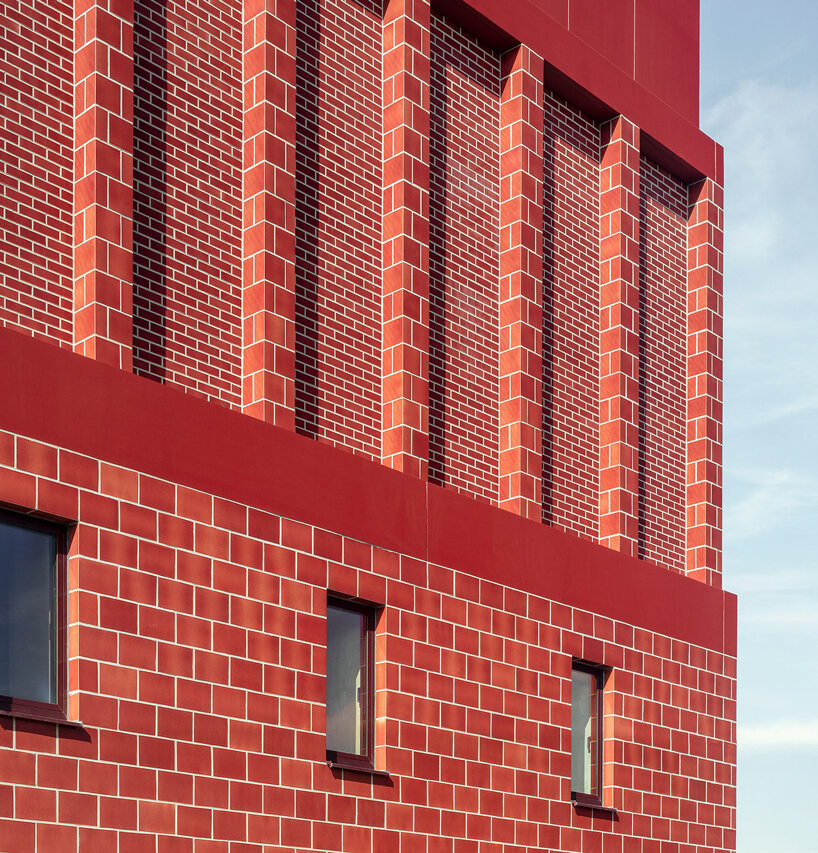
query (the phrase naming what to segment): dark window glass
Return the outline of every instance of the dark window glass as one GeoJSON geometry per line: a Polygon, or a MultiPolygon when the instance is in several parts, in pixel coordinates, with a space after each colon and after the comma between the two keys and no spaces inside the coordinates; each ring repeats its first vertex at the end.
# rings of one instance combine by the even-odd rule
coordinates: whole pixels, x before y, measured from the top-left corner
{"type": "Polygon", "coordinates": [[[572,797],[580,802],[601,804],[602,741],[602,670],[590,665],[575,663],[572,669],[571,702],[571,779],[572,797]]]}
{"type": "Polygon", "coordinates": [[[372,757],[372,718],[374,710],[373,669],[373,652],[374,614],[372,610],[361,605],[333,600],[328,601],[327,611],[326,747],[328,759],[339,763],[370,764],[372,757]]]}
{"type": "Polygon", "coordinates": [[[26,519],[15,522],[10,514],[3,512],[0,516],[0,696],[33,703],[55,704],[59,703],[58,652],[57,645],[59,624],[57,578],[60,539],[58,531],[50,526],[26,519]]]}

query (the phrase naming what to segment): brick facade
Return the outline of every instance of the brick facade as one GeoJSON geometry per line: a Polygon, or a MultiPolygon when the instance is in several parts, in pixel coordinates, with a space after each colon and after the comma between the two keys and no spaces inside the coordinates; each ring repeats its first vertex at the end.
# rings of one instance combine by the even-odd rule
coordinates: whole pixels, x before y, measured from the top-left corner
{"type": "Polygon", "coordinates": [[[372,3],[302,1],[297,4],[296,201],[296,427],[300,433],[339,445],[375,459],[380,459],[381,375],[380,222],[382,177],[381,112],[381,16],[372,3]]]}
{"type": "Polygon", "coordinates": [[[242,43],[242,16],[239,4],[167,3],[163,0],[135,5],[134,42],[134,372],[158,381],[170,383],[236,408],[241,405],[241,389],[242,43]]]}
{"type": "Polygon", "coordinates": [[[431,27],[430,282],[430,479],[494,503],[498,501],[499,317],[498,287],[499,235],[500,57],[439,15],[433,14],[431,27]]]}
{"type": "Polygon", "coordinates": [[[543,521],[595,541],[599,535],[599,299],[599,183],[600,125],[548,90],[544,100],[543,247],[543,521]]]}
{"type": "Polygon", "coordinates": [[[0,696],[0,848],[6,853],[103,850],[203,853],[327,851],[726,853],[735,849],[735,600],[721,589],[721,180],[718,147],[598,62],[558,19],[519,8],[519,25],[482,4],[411,0],[227,0],[212,4],[149,1],[134,8],[97,0],[51,9],[8,0],[0,61],[9,95],[0,111],[1,253],[0,269],[0,508],[50,519],[68,531],[65,723],[10,716],[0,696]],[[376,607],[375,773],[332,768],[326,763],[326,608],[328,592],[376,607]],[[605,667],[602,810],[571,802],[571,663],[577,659],[605,667]],[[594,82],[570,63],[584,56],[594,82]]]}
{"type": "Polygon", "coordinates": [[[71,2],[52,3],[47,9],[35,2],[9,4],[0,41],[0,69],[3,81],[3,104],[0,108],[0,191],[3,201],[3,214],[0,226],[0,317],[3,323],[67,347],[73,346],[72,209],[73,185],[73,11],[71,2]]]}

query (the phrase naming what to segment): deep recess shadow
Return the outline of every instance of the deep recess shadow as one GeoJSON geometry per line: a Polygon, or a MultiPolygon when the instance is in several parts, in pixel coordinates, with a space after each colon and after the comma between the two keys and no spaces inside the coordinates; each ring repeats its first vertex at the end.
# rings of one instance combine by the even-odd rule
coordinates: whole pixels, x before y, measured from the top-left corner
{"type": "Polygon", "coordinates": [[[443,60],[445,44],[437,29],[431,28],[430,107],[429,270],[429,481],[443,486],[446,474],[445,419],[447,346],[446,337],[446,305],[447,189],[448,148],[447,143],[447,103],[448,91],[446,66],[443,60]]]}
{"type": "Polygon", "coordinates": [[[295,245],[296,263],[295,278],[296,298],[295,311],[296,323],[295,346],[295,402],[296,432],[314,438],[318,432],[318,296],[319,154],[319,129],[318,125],[320,33],[321,22],[319,0],[298,0],[296,14],[296,57],[297,73],[296,96],[296,199],[295,212],[296,232],[295,245]]]}
{"type": "Polygon", "coordinates": [[[552,128],[544,126],[543,141],[543,228],[542,339],[542,522],[549,525],[553,524],[553,491],[554,457],[553,435],[554,423],[553,411],[554,381],[553,359],[554,351],[554,272],[555,186],[554,169],[555,140],[552,128]]]}
{"type": "Polygon", "coordinates": [[[165,381],[167,350],[167,288],[168,284],[167,237],[167,189],[168,37],[167,4],[156,0],[145,0],[134,5],[134,96],[133,175],[134,208],[133,219],[133,347],[134,373],[160,381],[165,381]]]}
{"type": "MultiPolygon", "coordinates": [[[[640,559],[644,559],[646,555],[647,526],[646,485],[646,432],[647,370],[648,330],[647,315],[647,277],[646,272],[647,256],[646,233],[647,215],[645,199],[642,193],[639,204],[639,303],[638,320],[639,324],[638,347],[638,420],[637,473],[638,490],[637,495],[637,554],[640,559]]],[[[640,187],[643,181],[640,174],[640,187]]]]}

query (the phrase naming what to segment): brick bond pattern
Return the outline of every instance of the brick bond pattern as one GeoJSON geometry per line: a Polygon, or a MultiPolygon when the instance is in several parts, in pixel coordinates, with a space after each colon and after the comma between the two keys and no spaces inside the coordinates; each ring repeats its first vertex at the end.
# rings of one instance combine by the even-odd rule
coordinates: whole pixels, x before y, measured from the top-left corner
{"type": "Polygon", "coordinates": [[[74,237],[73,339],[76,352],[130,372],[133,364],[133,90],[133,9],[129,4],[106,0],[74,0],[74,237]]]}
{"type": "Polygon", "coordinates": [[[543,521],[595,541],[599,536],[599,189],[600,126],[547,90],[544,102],[543,246],[544,250],[543,324],[543,521]]]}
{"type": "Polygon", "coordinates": [[[506,53],[502,61],[501,122],[500,164],[501,168],[499,314],[500,318],[499,457],[499,504],[502,508],[540,522],[542,514],[542,369],[543,173],[543,60],[523,45],[506,53]]]}
{"type": "Polygon", "coordinates": [[[723,188],[708,179],[689,188],[690,216],[688,223],[688,297],[687,360],[688,402],[687,493],[688,521],[687,546],[687,574],[700,580],[715,585],[721,585],[722,475],[723,273],[723,188]]]}
{"type": "Polygon", "coordinates": [[[499,160],[500,56],[433,12],[431,30],[430,277],[430,480],[496,504],[498,498],[499,320],[498,289],[499,251],[499,160]]]}
{"type": "Polygon", "coordinates": [[[424,479],[428,477],[429,443],[428,435],[429,413],[429,141],[430,9],[428,0],[388,0],[385,6],[383,32],[383,223],[382,320],[383,324],[382,409],[382,461],[390,467],[424,479]]]}
{"type": "Polygon", "coordinates": [[[640,130],[621,115],[603,126],[600,171],[600,541],[609,548],[637,557],[639,538],[638,516],[640,419],[639,412],[639,297],[640,130]]]}
{"type": "MultiPolygon", "coordinates": [[[[343,0],[302,0],[298,15],[297,295],[286,273],[294,224],[286,206],[288,164],[264,186],[262,206],[281,228],[244,273],[267,283],[260,309],[268,341],[282,340],[263,371],[258,415],[360,453],[393,464],[381,440],[383,371],[381,269],[382,127],[381,63],[385,34],[379,6],[343,0]],[[297,296],[298,327],[288,326],[297,296]]],[[[242,10],[235,3],[197,10],[195,33],[188,8],[151,2],[138,5],[135,25],[134,370],[235,407],[242,405],[241,155],[242,10]],[[166,146],[158,127],[168,123],[166,146]]],[[[499,56],[435,14],[434,35],[432,262],[432,479],[495,503],[499,497],[499,101],[501,74],[499,56]]],[[[546,92],[543,131],[543,521],[587,538],[599,539],[599,423],[595,390],[599,381],[598,157],[600,128],[574,108],[546,92]]],[[[4,159],[4,248],[0,305],[1,320],[67,347],[71,343],[70,256],[66,242],[71,189],[68,172],[70,42],[66,19],[49,25],[23,5],[8,13],[12,31],[32,34],[38,67],[55,71],[46,84],[26,66],[29,47],[16,37],[5,60],[19,80],[18,99],[31,87],[35,105],[3,115],[4,150],[22,158],[22,169],[4,159]],[[33,230],[19,220],[41,219],[33,230]],[[9,146],[20,130],[23,142],[9,146]]],[[[627,487],[638,508],[633,546],[641,555],[681,570],[680,532],[684,523],[682,460],[653,453],[666,429],[679,436],[678,410],[684,373],[679,361],[679,284],[684,273],[685,209],[682,185],[643,159],[641,270],[643,320],[672,329],[673,342],[643,347],[638,482],[627,487]],[[651,294],[669,275],[675,285],[671,304],[658,305],[651,294]]],[[[701,202],[691,189],[690,249],[691,329],[688,357],[691,403],[688,571],[703,580],[718,581],[720,536],[720,201],[701,202]]],[[[99,288],[102,309],[92,309],[95,339],[127,348],[127,318],[113,303],[128,296],[127,197],[113,217],[91,217],[106,264],[116,257],[113,287],[99,288]],[[104,338],[105,316],[114,317],[117,330],[104,338]]],[[[423,402],[423,342],[422,333],[407,362],[410,392],[423,402]]],[[[423,428],[401,440],[413,473],[424,474],[423,428]]],[[[291,127],[267,113],[266,143],[274,151],[291,127]]],[[[127,137],[127,93],[120,89],[114,115],[120,137],[127,137]]],[[[248,298],[245,342],[258,343],[257,313],[248,298]]],[[[265,91],[285,113],[294,108],[273,78],[265,91]]],[[[259,376],[246,358],[245,404],[251,404],[259,376]]],[[[125,57],[112,73],[127,74],[128,35],[115,28],[125,57]]],[[[127,181],[127,150],[109,161],[127,181]]],[[[424,201],[412,229],[423,247],[424,201]]],[[[104,213],[109,200],[95,195],[94,209],[104,213]]],[[[276,24],[266,19],[266,37],[275,38],[276,24]]]]}
{"type": "Polygon", "coordinates": [[[295,392],[294,377],[295,339],[295,99],[296,76],[295,55],[296,0],[278,3],[274,15],[263,0],[249,0],[243,3],[244,27],[243,87],[244,125],[243,161],[244,171],[242,331],[242,410],[246,413],[290,430],[294,429],[295,392]]]}
{"type": "Polygon", "coordinates": [[[733,763],[736,659],[286,519],[38,442],[0,432],[0,501],[59,517],[82,518],[71,542],[69,568],[70,715],[83,719],[85,730],[0,718],[0,763],[7,784],[0,789],[0,835],[5,853],[30,853],[33,849],[232,853],[427,849],[424,834],[436,836],[428,849],[458,853],[512,853],[526,849],[653,853],[721,853],[734,847],[733,763]],[[391,785],[352,773],[334,776],[324,762],[325,603],[327,589],[386,604],[378,623],[378,764],[391,773],[391,785]],[[569,801],[570,662],[574,655],[616,667],[606,691],[606,785],[611,804],[621,810],[617,822],[574,810],[569,801]]]}
{"type": "Polygon", "coordinates": [[[381,300],[382,100],[381,88],[382,20],[380,1],[302,0],[297,4],[296,281],[296,427],[299,432],[379,460],[381,456],[381,300]]]}
{"type": "Polygon", "coordinates": [[[641,205],[640,210],[640,279],[639,328],[640,374],[639,386],[640,440],[639,542],[640,556],[681,572],[685,571],[685,499],[687,309],[687,187],[643,156],[640,168],[641,205]]]}
{"type": "Polygon", "coordinates": [[[136,4],[134,43],[134,372],[158,381],[171,383],[238,409],[241,403],[241,378],[242,50],[242,10],[240,4],[225,0],[217,2],[148,0],[136,4]]]}
{"type": "Polygon", "coordinates": [[[4,4],[5,23],[0,35],[0,193],[0,322],[69,348],[73,346],[72,216],[73,180],[73,11],[71,2],[40,3],[35,0],[20,0],[4,4]]]}

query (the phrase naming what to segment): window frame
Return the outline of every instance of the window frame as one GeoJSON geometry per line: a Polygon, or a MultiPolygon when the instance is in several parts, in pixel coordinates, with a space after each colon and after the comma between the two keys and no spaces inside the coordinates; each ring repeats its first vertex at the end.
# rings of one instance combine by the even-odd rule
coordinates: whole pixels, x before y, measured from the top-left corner
{"type": "MultiPolygon", "coordinates": [[[[572,678],[574,670],[594,676],[596,680],[596,695],[594,712],[596,716],[595,734],[597,746],[594,769],[596,780],[595,791],[590,794],[571,790],[571,799],[574,804],[585,807],[603,807],[602,797],[603,793],[604,745],[603,737],[604,733],[603,719],[604,715],[604,685],[609,672],[609,668],[583,660],[573,659],[571,667],[572,678]]],[[[571,757],[573,762],[573,733],[572,731],[571,746],[571,757]]],[[[572,689],[571,702],[572,710],[574,698],[572,689]]],[[[571,781],[573,787],[573,777],[571,781]]]]}
{"type": "Polygon", "coordinates": [[[361,753],[350,753],[326,748],[326,760],[330,767],[367,772],[374,772],[375,730],[375,634],[378,608],[370,604],[330,593],[327,597],[327,608],[333,607],[363,615],[361,638],[362,652],[361,656],[362,668],[365,672],[364,687],[365,695],[363,709],[365,717],[364,733],[361,753]]]}
{"type": "Polygon", "coordinates": [[[0,506],[0,520],[10,525],[55,535],[56,541],[56,557],[53,572],[53,590],[56,615],[53,641],[54,646],[52,663],[56,670],[56,702],[50,703],[0,694],[0,715],[58,723],[69,722],[65,713],[67,693],[67,554],[68,532],[66,526],[34,516],[17,513],[0,506]]]}

